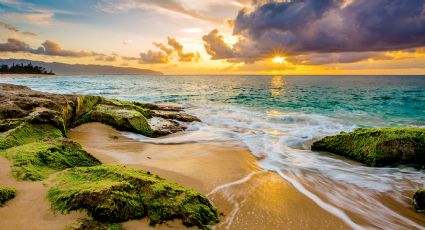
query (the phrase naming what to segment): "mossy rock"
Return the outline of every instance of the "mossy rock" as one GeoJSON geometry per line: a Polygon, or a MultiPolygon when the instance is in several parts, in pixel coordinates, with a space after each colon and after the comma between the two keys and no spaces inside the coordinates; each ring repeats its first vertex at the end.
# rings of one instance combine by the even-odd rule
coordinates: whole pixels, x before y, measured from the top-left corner
{"type": "Polygon", "coordinates": [[[33,181],[46,179],[49,174],[68,168],[80,166],[93,166],[101,164],[98,160],[82,149],[80,145],[66,138],[58,138],[56,139],[46,139],[17,146],[4,150],[0,151],[0,155],[12,160],[12,171],[16,178],[23,180],[29,180],[33,181]]]}
{"type": "Polygon", "coordinates": [[[416,192],[415,193],[413,197],[413,203],[416,210],[420,212],[425,212],[425,189],[421,189],[416,192]]]}
{"type": "Polygon", "coordinates": [[[333,136],[329,136],[313,143],[312,150],[326,151],[347,157],[351,159],[356,160],[371,166],[384,166],[402,164],[409,164],[421,166],[425,166],[425,128],[398,127],[396,128],[381,128],[357,129],[353,132],[349,133],[342,132],[341,134],[333,136]]]}
{"type": "Polygon", "coordinates": [[[150,108],[146,107],[149,104],[145,104],[137,102],[133,102],[123,101],[115,99],[105,99],[105,100],[103,103],[103,104],[119,106],[119,107],[123,107],[129,109],[135,110],[141,113],[144,117],[148,119],[152,117],[153,113],[150,108]]]}
{"type": "Polygon", "coordinates": [[[81,167],[70,169],[59,176],[56,180],[56,185],[50,189],[48,194],[54,208],[59,211],[66,212],[83,209],[87,211],[95,220],[103,222],[117,222],[148,217],[151,225],[162,223],[168,220],[177,219],[181,219],[183,223],[188,226],[196,226],[202,229],[208,229],[212,225],[218,222],[218,217],[216,209],[211,204],[206,197],[196,192],[191,189],[185,188],[175,183],[141,170],[137,170],[116,165],[103,165],[92,167],[81,167]]]}
{"type": "Polygon", "coordinates": [[[123,229],[121,225],[116,223],[109,223],[101,222],[94,220],[91,218],[83,218],[85,219],[80,219],[74,224],[65,228],[65,230],[121,230],[123,229]]]}
{"type": "Polygon", "coordinates": [[[90,113],[86,115],[85,119],[96,122],[101,122],[114,127],[119,130],[124,131],[128,131],[137,133],[142,134],[148,136],[152,136],[153,132],[150,127],[145,117],[139,111],[118,106],[112,105],[99,104],[90,113]]]}
{"type": "Polygon", "coordinates": [[[0,207],[2,207],[6,201],[7,201],[15,197],[16,195],[16,189],[14,188],[4,186],[0,186],[0,207]]]}
{"type": "Polygon", "coordinates": [[[103,98],[98,96],[87,96],[81,95],[76,97],[76,105],[75,112],[74,116],[77,118],[91,111],[95,106],[103,101],[103,98]]]}
{"type": "Polygon", "coordinates": [[[44,138],[51,138],[62,137],[62,132],[57,128],[49,124],[40,124],[34,123],[24,122],[15,128],[2,133],[0,133],[0,149],[6,149],[40,140],[44,138]]]}

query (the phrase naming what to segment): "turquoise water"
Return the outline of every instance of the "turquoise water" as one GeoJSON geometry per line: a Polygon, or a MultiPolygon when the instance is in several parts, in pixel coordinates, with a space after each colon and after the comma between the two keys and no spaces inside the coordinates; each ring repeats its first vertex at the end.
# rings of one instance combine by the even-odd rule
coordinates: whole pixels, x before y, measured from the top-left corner
{"type": "Polygon", "coordinates": [[[257,111],[263,111],[274,110],[282,112],[301,112],[311,114],[318,114],[333,117],[353,117],[355,123],[366,126],[401,125],[425,125],[425,76],[369,76],[365,77],[355,76],[310,77],[290,76],[190,76],[108,76],[86,77],[73,76],[67,77],[13,79],[1,80],[30,86],[36,89],[62,93],[91,94],[113,97],[129,100],[158,102],[163,101],[183,102],[198,105],[213,103],[219,103],[239,106],[257,111]]]}
{"type": "Polygon", "coordinates": [[[177,137],[158,139],[152,139],[133,134],[125,134],[142,142],[161,143],[210,142],[225,142],[246,146],[253,154],[261,159],[258,164],[266,170],[274,171],[325,210],[333,214],[355,229],[373,228],[390,229],[424,229],[425,222],[418,221],[419,217],[411,209],[409,196],[417,189],[425,186],[425,171],[409,168],[378,168],[368,167],[328,154],[310,151],[311,142],[324,136],[352,130],[359,127],[408,126],[425,127],[425,76],[334,76],[330,77],[268,76],[69,76],[63,77],[29,78],[0,78],[0,82],[4,82],[27,85],[34,89],[56,93],[85,94],[96,95],[127,100],[154,102],[177,102],[189,106],[188,112],[198,116],[204,122],[190,124],[188,129],[184,134],[177,137]],[[394,210],[394,205],[381,202],[383,193],[399,206],[394,210]],[[359,215],[363,221],[358,222],[359,215]]]}

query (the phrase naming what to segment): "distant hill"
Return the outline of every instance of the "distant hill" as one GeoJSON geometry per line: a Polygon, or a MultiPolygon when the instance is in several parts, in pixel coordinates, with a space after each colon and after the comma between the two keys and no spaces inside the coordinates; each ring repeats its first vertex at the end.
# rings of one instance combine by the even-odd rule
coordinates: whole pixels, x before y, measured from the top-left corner
{"type": "Polygon", "coordinates": [[[89,75],[108,75],[106,74],[115,75],[162,75],[162,73],[160,72],[147,69],[143,69],[127,67],[119,67],[103,65],[93,65],[73,64],[69,64],[54,62],[49,62],[35,61],[23,59],[0,59],[0,65],[6,65],[10,66],[14,64],[22,64],[26,65],[30,63],[34,65],[44,67],[46,70],[51,71],[58,75],[82,75],[80,74],[89,75]]]}

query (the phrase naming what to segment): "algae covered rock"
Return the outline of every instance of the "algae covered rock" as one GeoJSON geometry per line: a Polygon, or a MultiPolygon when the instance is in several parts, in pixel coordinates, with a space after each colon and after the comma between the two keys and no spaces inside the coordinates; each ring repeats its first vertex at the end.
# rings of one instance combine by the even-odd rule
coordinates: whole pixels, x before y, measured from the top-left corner
{"type": "Polygon", "coordinates": [[[92,121],[96,121],[104,123],[112,126],[119,130],[124,131],[128,131],[143,134],[147,136],[152,136],[152,131],[145,117],[139,111],[113,105],[109,105],[99,104],[86,116],[90,116],[88,119],[92,121]]]}
{"type": "Polygon", "coordinates": [[[0,132],[4,132],[15,128],[24,123],[51,125],[60,130],[65,135],[70,128],[89,122],[100,122],[110,125],[119,130],[133,132],[153,137],[165,135],[186,129],[185,125],[174,121],[174,120],[189,122],[200,120],[195,117],[181,112],[182,109],[176,110],[172,110],[168,107],[145,103],[123,101],[115,99],[109,99],[98,96],[74,95],[53,94],[32,90],[28,87],[8,84],[0,84],[0,132]],[[161,117],[167,120],[169,125],[165,127],[160,131],[152,130],[147,120],[154,117],[161,117]]]}
{"type": "Polygon", "coordinates": [[[80,145],[77,143],[65,138],[58,138],[54,139],[45,139],[42,141],[36,141],[6,149],[7,150],[0,151],[0,156],[4,156],[12,161],[12,171],[16,178],[23,180],[30,180],[32,181],[45,179],[49,174],[65,169],[80,166],[93,166],[101,164],[98,160],[82,149],[80,145]]]}
{"type": "Polygon", "coordinates": [[[6,201],[7,201],[15,197],[16,195],[16,189],[9,187],[4,186],[0,186],[0,207],[2,207],[6,201]]]}
{"type": "Polygon", "coordinates": [[[371,166],[385,166],[397,164],[412,164],[421,166],[425,166],[425,128],[397,127],[395,128],[380,128],[358,129],[353,132],[349,133],[344,132],[338,135],[326,137],[312,144],[312,150],[326,151],[347,157],[351,159],[356,160],[371,166]]]}
{"type": "Polygon", "coordinates": [[[54,126],[47,124],[42,124],[23,122],[18,126],[14,128],[0,134],[0,150],[10,148],[16,146],[33,142],[40,140],[44,138],[53,138],[62,137],[62,132],[54,126]]]}
{"type": "Polygon", "coordinates": [[[415,193],[413,197],[413,203],[416,210],[420,212],[425,212],[425,189],[421,189],[416,192],[415,193]]]}
{"type": "Polygon", "coordinates": [[[65,212],[76,210],[85,209],[95,220],[105,222],[116,222],[125,221],[131,219],[139,219],[145,217],[149,218],[151,225],[174,219],[181,219],[183,223],[188,226],[196,226],[204,229],[218,222],[218,217],[216,209],[211,204],[206,197],[196,192],[191,189],[185,188],[175,183],[151,174],[147,172],[116,165],[104,165],[100,166],[74,168],[65,172],[56,179],[56,185],[49,190],[49,198],[55,209],[65,212]]]}

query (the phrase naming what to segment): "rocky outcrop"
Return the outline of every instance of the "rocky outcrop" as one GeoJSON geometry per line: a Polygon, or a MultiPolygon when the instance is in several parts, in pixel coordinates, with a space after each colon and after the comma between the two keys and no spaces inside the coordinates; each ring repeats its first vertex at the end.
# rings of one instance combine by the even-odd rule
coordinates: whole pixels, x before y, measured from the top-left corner
{"type": "Polygon", "coordinates": [[[421,166],[425,166],[425,128],[400,127],[394,128],[382,128],[358,129],[350,133],[343,132],[338,135],[326,137],[313,143],[312,150],[326,151],[347,157],[351,159],[356,160],[371,166],[384,166],[402,164],[409,164],[421,166]]]}
{"type": "Polygon", "coordinates": [[[170,110],[169,106],[163,106],[143,103],[122,101],[95,96],[70,95],[52,94],[32,90],[28,87],[8,84],[0,84],[0,151],[0,156],[6,157],[12,161],[12,171],[17,178],[23,180],[43,180],[51,173],[68,168],[100,165],[99,161],[86,152],[77,144],[66,138],[66,133],[68,129],[87,122],[100,122],[110,125],[119,130],[137,133],[152,137],[165,135],[185,130],[184,122],[200,120],[195,117],[183,113],[175,108],[170,110]],[[169,113],[174,115],[165,115],[161,113],[169,113]],[[161,108],[167,109],[162,112],[161,108]]]}
{"type": "Polygon", "coordinates": [[[200,121],[196,117],[183,113],[180,108],[143,103],[133,102],[128,102],[94,96],[72,95],[67,95],[53,94],[35,91],[27,87],[8,84],[0,84],[0,133],[14,128],[23,122],[50,124],[62,131],[63,134],[66,134],[67,129],[88,122],[101,122],[110,125],[119,130],[133,132],[153,137],[165,135],[186,129],[184,122],[200,121]],[[151,128],[148,122],[148,118],[159,117],[166,119],[168,125],[156,125],[159,129],[151,128]]]}
{"type": "MultiPolygon", "coordinates": [[[[0,155],[12,161],[12,171],[17,180],[43,180],[53,173],[61,171],[48,194],[53,207],[59,211],[86,210],[90,217],[78,223],[75,229],[120,229],[118,222],[147,217],[152,225],[175,219],[181,219],[185,225],[207,229],[218,221],[217,211],[206,197],[192,190],[144,171],[131,169],[116,165],[103,165],[79,145],[66,137],[67,131],[71,128],[87,122],[100,122],[110,125],[119,130],[133,132],[152,137],[164,135],[184,130],[184,122],[199,121],[196,117],[184,113],[179,109],[158,105],[122,101],[93,96],[51,94],[31,90],[27,87],[5,84],[0,84],[0,155]]],[[[0,187],[0,206],[6,201],[14,197],[16,192],[14,189],[0,187]]]]}
{"type": "Polygon", "coordinates": [[[102,166],[74,168],[65,172],[56,179],[56,185],[49,192],[49,198],[55,208],[60,211],[65,212],[82,209],[87,210],[94,219],[101,222],[118,222],[146,217],[150,220],[150,225],[155,225],[173,219],[181,219],[186,226],[196,226],[202,229],[207,229],[212,225],[218,222],[218,215],[216,210],[211,204],[206,197],[196,192],[191,189],[185,188],[175,183],[151,174],[151,173],[115,165],[102,165],[102,166]]]}

